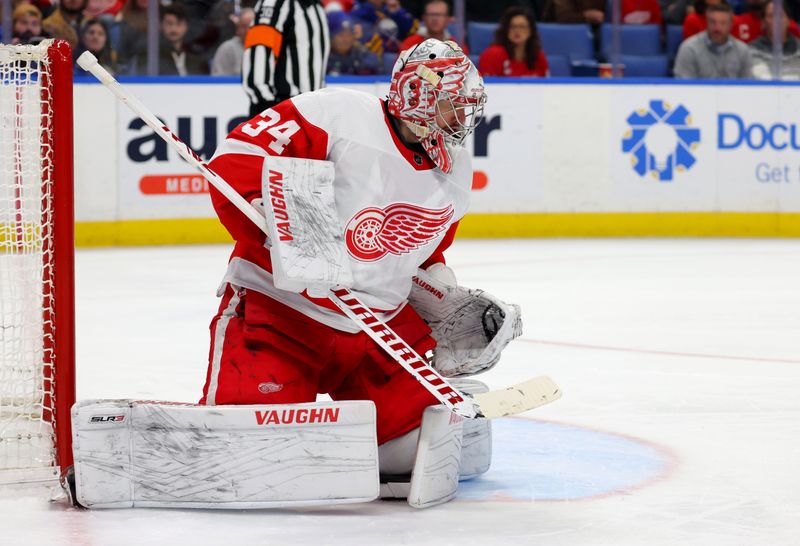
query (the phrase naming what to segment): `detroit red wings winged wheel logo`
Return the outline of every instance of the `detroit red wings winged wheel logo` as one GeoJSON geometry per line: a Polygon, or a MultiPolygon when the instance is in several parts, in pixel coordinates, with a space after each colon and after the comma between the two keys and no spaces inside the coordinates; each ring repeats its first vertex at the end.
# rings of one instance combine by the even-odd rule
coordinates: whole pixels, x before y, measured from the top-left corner
{"type": "Polygon", "coordinates": [[[451,205],[441,209],[429,209],[406,203],[395,203],[382,209],[373,207],[366,208],[355,214],[347,224],[345,236],[348,251],[355,258],[362,261],[373,261],[381,259],[387,254],[400,255],[416,249],[425,244],[446,229],[448,223],[453,216],[454,211],[451,205]]]}

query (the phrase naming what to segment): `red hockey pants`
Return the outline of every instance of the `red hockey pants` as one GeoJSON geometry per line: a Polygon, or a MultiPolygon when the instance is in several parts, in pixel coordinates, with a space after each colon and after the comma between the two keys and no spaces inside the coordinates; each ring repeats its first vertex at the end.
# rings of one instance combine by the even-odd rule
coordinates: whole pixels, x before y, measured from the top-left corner
{"type": "MultiPolygon", "coordinates": [[[[376,404],[378,440],[380,444],[402,435],[419,426],[424,407],[439,403],[433,396],[393,360],[364,333],[347,333],[326,326],[260,293],[228,285],[217,314],[212,321],[209,366],[201,404],[274,404],[314,402],[318,393],[327,393],[335,400],[371,400],[376,404]]],[[[415,311],[408,305],[388,323],[392,329],[422,356],[436,345],[428,327],[415,311]]]]}

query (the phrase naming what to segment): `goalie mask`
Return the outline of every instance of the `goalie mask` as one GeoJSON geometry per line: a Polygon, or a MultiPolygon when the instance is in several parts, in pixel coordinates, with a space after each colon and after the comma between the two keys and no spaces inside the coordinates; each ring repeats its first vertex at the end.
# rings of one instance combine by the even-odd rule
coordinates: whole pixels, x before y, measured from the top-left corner
{"type": "Polygon", "coordinates": [[[421,145],[434,163],[447,174],[452,171],[454,158],[481,118],[486,97],[482,78],[466,54],[453,42],[444,42],[434,39],[428,39],[416,46],[401,53],[393,68],[388,99],[388,111],[408,126],[420,140],[421,145]]]}

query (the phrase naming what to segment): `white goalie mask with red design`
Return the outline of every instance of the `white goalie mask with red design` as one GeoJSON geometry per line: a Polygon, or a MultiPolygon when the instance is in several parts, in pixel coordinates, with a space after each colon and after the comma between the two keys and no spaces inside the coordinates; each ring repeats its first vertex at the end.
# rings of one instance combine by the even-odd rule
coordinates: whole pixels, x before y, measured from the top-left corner
{"type": "Polygon", "coordinates": [[[401,53],[393,68],[388,100],[388,109],[391,114],[406,124],[420,140],[421,145],[434,163],[445,173],[452,172],[454,156],[462,149],[466,139],[474,130],[481,117],[486,97],[483,81],[478,71],[468,57],[454,42],[444,42],[434,39],[429,39],[401,53]]]}

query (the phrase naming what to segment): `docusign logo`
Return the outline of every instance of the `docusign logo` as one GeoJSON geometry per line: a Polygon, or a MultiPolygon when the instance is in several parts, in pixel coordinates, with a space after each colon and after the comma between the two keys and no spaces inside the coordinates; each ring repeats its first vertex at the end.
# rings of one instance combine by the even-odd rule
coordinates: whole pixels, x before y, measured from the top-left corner
{"type": "Polygon", "coordinates": [[[792,123],[787,124],[783,123],[766,124],[748,121],[741,116],[734,113],[720,113],[717,118],[718,140],[718,149],[723,150],[733,150],[741,147],[756,151],[764,149],[779,151],[788,149],[796,151],[800,150],[800,130],[796,124],[792,123]]]}
{"type": "Polygon", "coordinates": [[[701,139],[700,129],[692,126],[691,113],[682,105],[673,106],[662,100],[651,100],[648,108],[639,109],[628,116],[627,120],[628,128],[622,140],[622,151],[630,156],[633,170],[642,177],[648,174],[663,182],[671,182],[676,174],[690,169],[696,162],[695,154],[701,139]]]}

